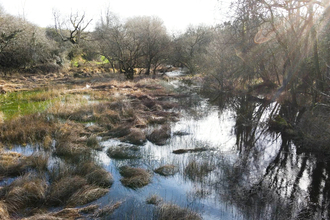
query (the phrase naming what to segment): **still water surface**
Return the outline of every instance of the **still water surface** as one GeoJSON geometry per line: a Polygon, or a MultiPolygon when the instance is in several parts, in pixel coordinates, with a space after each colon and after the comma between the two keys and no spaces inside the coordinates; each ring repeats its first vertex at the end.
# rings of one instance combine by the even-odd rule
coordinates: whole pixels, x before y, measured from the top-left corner
{"type": "MultiPolygon", "coordinates": [[[[281,113],[282,106],[274,102],[261,102],[246,96],[237,96],[221,95],[215,99],[204,97],[188,86],[184,86],[176,81],[172,81],[173,86],[179,88],[183,86],[183,91],[190,91],[189,96],[169,100],[179,103],[175,110],[181,113],[180,121],[171,123],[171,137],[162,147],[149,142],[139,148],[141,157],[137,159],[110,159],[106,153],[109,148],[120,145],[120,141],[113,139],[100,142],[104,147],[102,151],[96,151],[95,155],[100,164],[112,174],[115,181],[108,194],[93,203],[103,206],[119,201],[124,202],[108,219],[154,219],[156,207],[146,203],[147,198],[153,195],[157,195],[167,203],[173,203],[192,210],[200,214],[203,219],[322,219],[329,219],[328,207],[329,203],[330,188],[328,159],[321,159],[315,154],[302,151],[289,139],[281,134],[269,131],[267,123],[270,117],[281,113]],[[133,190],[122,185],[120,181],[119,167],[126,165],[144,168],[153,173],[152,182],[143,188],[133,190]],[[153,172],[156,168],[168,164],[172,164],[178,167],[179,172],[172,176],[165,177],[153,172]],[[174,154],[172,150],[206,148],[206,151],[181,154],[174,154]],[[190,169],[192,164],[195,169],[190,169]]],[[[36,150],[18,146],[12,150],[28,155],[36,150]]],[[[52,163],[57,163],[56,159],[52,158],[52,163]]]]}

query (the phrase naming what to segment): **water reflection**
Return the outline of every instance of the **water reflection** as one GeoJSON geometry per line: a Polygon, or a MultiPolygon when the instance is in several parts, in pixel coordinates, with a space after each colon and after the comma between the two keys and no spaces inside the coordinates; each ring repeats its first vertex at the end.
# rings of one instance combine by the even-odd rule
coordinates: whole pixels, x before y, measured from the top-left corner
{"type": "MultiPolygon", "coordinates": [[[[268,120],[278,114],[291,121],[299,121],[299,110],[287,104],[283,105],[258,98],[247,96],[231,96],[227,94],[223,94],[214,99],[209,99],[194,93],[190,96],[170,100],[177,102],[179,106],[177,110],[182,114],[180,121],[171,124],[171,138],[163,147],[148,142],[139,148],[140,157],[133,159],[115,159],[108,156],[107,151],[110,147],[120,145],[120,141],[112,139],[102,142],[103,150],[94,152],[90,155],[80,155],[78,162],[63,158],[68,164],[78,164],[87,158],[95,157],[98,162],[113,175],[114,182],[108,194],[93,203],[105,206],[114,202],[123,201],[122,205],[110,216],[105,219],[155,219],[156,206],[146,203],[147,198],[154,194],[162,198],[164,202],[170,202],[196,211],[205,219],[330,219],[329,209],[330,195],[330,175],[329,156],[315,152],[307,152],[284,133],[269,131],[268,120]],[[123,186],[120,181],[121,177],[119,168],[126,165],[145,169],[152,173],[152,182],[145,187],[134,190],[123,186]],[[178,167],[179,172],[169,176],[163,176],[153,172],[157,168],[170,164],[178,167]],[[178,155],[171,152],[178,149],[193,149],[202,147],[208,150],[201,152],[190,152],[178,155]]],[[[31,147],[25,147],[15,146],[12,150],[28,155],[38,150],[31,147]]],[[[57,166],[62,162],[52,156],[48,167],[57,166]]]]}

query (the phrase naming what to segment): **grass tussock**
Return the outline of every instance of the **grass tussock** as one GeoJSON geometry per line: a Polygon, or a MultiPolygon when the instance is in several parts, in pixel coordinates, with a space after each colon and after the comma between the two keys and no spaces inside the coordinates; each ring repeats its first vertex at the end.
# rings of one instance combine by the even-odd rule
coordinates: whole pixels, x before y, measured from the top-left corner
{"type": "Polygon", "coordinates": [[[123,202],[121,201],[119,201],[114,204],[113,204],[106,206],[103,208],[94,213],[93,217],[96,218],[103,218],[110,215],[117,209],[121,206],[123,202]]]}
{"type": "Polygon", "coordinates": [[[150,183],[151,181],[151,174],[145,170],[141,168],[135,168],[127,166],[122,166],[124,167],[121,167],[119,173],[124,177],[120,180],[124,186],[129,187],[134,189],[143,187],[150,183]]]}
{"type": "Polygon", "coordinates": [[[149,204],[158,205],[163,201],[162,198],[158,195],[153,195],[149,196],[146,200],[146,203],[149,204]]]}
{"type": "Polygon", "coordinates": [[[10,217],[7,209],[7,205],[2,201],[0,201],[0,219],[3,220],[10,220],[10,217]]]}
{"type": "Polygon", "coordinates": [[[163,165],[165,166],[161,166],[153,171],[163,176],[171,176],[176,174],[179,170],[177,166],[173,165],[163,165]]]}
{"type": "Polygon", "coordinates": [[[142,157],[142,156],[139,150],[141,149],[137,146],[133,146],[120,144],[119,146],[115,146],[111,147],[107,150],[107,154],[110,158],[119,159],[137,159],[142,157]]]}
{"type": "Polygon", "coordinates": [[[81,176],[85,177],[85,178],[89,184],[92,184],[100,187],[107,188],[111,187],[114,181],[112,175],[108,171],[92,162],[87,162],[78,166],[76,169],[75,173],[81,176]]]}
{"type": "Polygon", "coordinates": [[[35,113],[37,114],[27,115],[23,117],[20,117],[5,121],[4,123],[0,124],[0,141],[7,144],[16,144],[37,143],[35,142],[43,143],[46,137],[50,137],[55,131],[56,127],[54,121],[50,120],[43,114],[35,113]]]}
{"type": "Polygon", "coordinates": [[[202,218],[196,213],[186,208],[182,208],[174,204],[165,204],[167,203],[163,204],[158,208],[157,214],[158,218],[156,219],[163,220],[201,220],[202,218]]]}
{"type": "Polygon", "coordinates": [[[95,186],[90,185],[86,185],[77,191],[68,199],[67,204],[68,207],[74,207],[86,204],[95,200],[103,196],[110,191],[108,190],[110,189],[106,189],[95,186]]]}
{"type": "Polygon", "coordinates": [[[131,128],[130,131],[130,133],[126,136],[120,139],[122,140],[122,141],[130,143],[136,145],[143,145],[147,140],[145,133],[139,128],[131,128]]]}
{"type": "Polygon", "coordinates": [[[55,147],[55,151],[54,153],[59,156],[76,156],[89,154],[91,149],[87,147],[86,140],[82,142],[80,141],[81,137],[85,135],[85,129],[83,125],[69,121],[65,123],[60,125],[60,127],[57,132],[56,135],[56,139],[57,141],[55,147]]]}
{"type": "Polygon", "coordinates": [[[59,179],[53,183],[51,185],[48,200],[49,203],[53,205],[61,205],[66,204],[66,201],[75,193],[83,187],[88,184],[87,180],[80,176],[77,175],[73,176],[66,176],[59,179]]]}
{"type": "Polygon", "coordinates": [[[18,153],[14,152],[1,152],[0,157],[0,170],[1,176],[5,177],[8,176],[15,176],[20,174],[24,172],[26,169],[27,168],[24,161],[26,157],[18,153]]]}
{"type": "Polygon", "coordinates": [[[48,156],[44,154],[41,154],[35,153],[29,156],[24,156],[18,153],[14,152],[1,152],[0,155],[0,170],[1,176],[6,177],[18,176],[28,171],[28,169],[34,169],[39,172],[44,172],[47,168],[48,160],[48,156]]]}
{"type": "Polygon", "coordinates": [[[160,128],[154,129],[148,136],[147,134],[147,139],[151,142],[158,145],[165,145],[168,138],[169,139],[171,136],[171,128],[169,124],[165,124],[166,125],[162,125],[160,128]]]}
{"type": "Polygon", "coordinates": [[[25,208],[29,207],[33,207],[39,204],[44,203],[46,199],[46,195],[48,187],[46,180],[44,178],[34,174],[27,174],[20,177],[13,181],[10,185],[5,187],[4,191],[6,192],[3,198],[1,198],[5,201],[9,213],[14,213],[25,208]]]}

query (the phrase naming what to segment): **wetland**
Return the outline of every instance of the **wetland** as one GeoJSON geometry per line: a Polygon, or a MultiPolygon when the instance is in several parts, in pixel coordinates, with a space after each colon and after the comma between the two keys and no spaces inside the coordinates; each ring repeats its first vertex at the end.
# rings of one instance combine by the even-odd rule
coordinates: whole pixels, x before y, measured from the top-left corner
{"type": "MultiPolygon", "coordinates": [[[[9,92],[1,95],[0,153],[0,215],[2,219],[199,219],[296,219],[327,218],[329,197],[328,162],[328,154],[306,150],[292,133],[289,126],[279,119],[287,106],[260,96],[256,98],[248,94],[205,94],[198,81],[174,73],[170,79],[138,77],[133,81],[127,81],[123,76],[64,80],[50,85],[9,92]]],[[[299,111],[286,113],[299,116],[299,111]]]]}

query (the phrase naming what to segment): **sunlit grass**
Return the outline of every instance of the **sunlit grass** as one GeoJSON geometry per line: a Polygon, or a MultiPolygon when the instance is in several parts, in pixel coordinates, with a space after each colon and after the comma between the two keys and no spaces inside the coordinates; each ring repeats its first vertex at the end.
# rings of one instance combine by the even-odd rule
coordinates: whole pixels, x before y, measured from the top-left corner
{"type": "Polygon", "coordinates": [[[53,102],[61,96],[61,92],[54,90],[47,90],[45,91],[23,91],[11,93],[3,94],[5,95],[0,96],[0,121],[8,120],[16,117],[34,113],[38,112],[42,112],[46,110],[53,102]]]}

